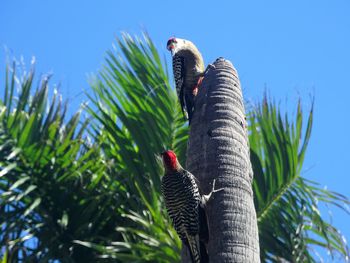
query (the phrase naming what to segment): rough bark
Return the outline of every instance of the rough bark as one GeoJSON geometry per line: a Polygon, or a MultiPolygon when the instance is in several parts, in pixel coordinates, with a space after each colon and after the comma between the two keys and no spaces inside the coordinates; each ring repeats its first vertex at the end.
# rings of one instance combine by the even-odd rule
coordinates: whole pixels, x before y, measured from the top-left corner
{"type": "MultiPolygon", "coordinates": [[[[237,72],[229,61],[219,58],[214,63],[215,68],[211,68],[206,74],[196,99],[194,115],[191,123],[186,168],[196,176],[200,183],[200,187],[206,193],[210,192],[212,181],[216,178],[216,188],[224,188],[224,190],[214,194],[207,207],[210,237],[208,246],[210,262],[260,262],[258,232],[256,214],[253,201],[252,180],[252,172],[249,154],[249,144],[246,127],[245,113],[241,90],[237,72]]],[[[191,262],[188,255],[184,249],[182,255],[182,262],[191,262]]]]}

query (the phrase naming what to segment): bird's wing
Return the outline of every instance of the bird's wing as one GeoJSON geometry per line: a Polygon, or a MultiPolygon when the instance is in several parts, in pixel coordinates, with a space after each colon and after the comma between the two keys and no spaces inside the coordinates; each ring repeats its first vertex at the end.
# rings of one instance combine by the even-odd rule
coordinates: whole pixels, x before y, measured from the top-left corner
{"type": "MultiPolygon", "coordinates": [[[[206,258],[207,256],[206,246],[209,240],[209,231],[208,220],[206,211],[205,206],[205,204],[201,197],[200,203],[198,207],[198,213],[199,233],[199,238],[201,246],[201,258],[206,258]]],[[[201,195],[203,194],[203,190],[200,187],[199,181],[198,180],[194,175],[187,171],[186,172],[187,176],[189,180],[193,180],[196,185],[197,185],[200,196],[201,195]]],[[[203,262],[207,262],[205,259],[203,262]]]]}
{"type": "Polygon", "coordinates": [[[187,113],[185,109],[185,100],[184,96],[185,96],[184,92],[185,78],[185,68],[184,57],[176,54],[173,57],[173,70],[176,88],[176,91],[180,102],[181,108],[187,119],[187,113]]]}
{"type": "Polygon", "coordinates": [[[161,187],[161,191],[164,197],[165,203],[167,210],[169,216],[173,224],[174,228],[182,241],[186,241],[186,236],[183,226],[182,228],[184,218],[178,206],[178,203],[182,201],[177,197],[179,196],[174,196],[171,194],[169,194],[169,189],[173,188],[176,189],[182,189],[182,180],[176,176],[172,176],[166,175],[162,177],[161,187]]]}

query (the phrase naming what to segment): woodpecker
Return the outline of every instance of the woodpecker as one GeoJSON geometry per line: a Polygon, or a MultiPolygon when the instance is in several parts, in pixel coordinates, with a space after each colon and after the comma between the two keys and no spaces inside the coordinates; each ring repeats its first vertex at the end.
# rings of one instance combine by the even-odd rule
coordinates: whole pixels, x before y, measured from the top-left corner
{"type": "Polygon", "coordinates": [[[178,38],[170,38],[167,42],[167,49],[171,52],[172,56],[173,71],[177,93],[182,110],[185,116],[190,122],[193,114],[194,106],[194,99],[198,92],[199,85],[201,84],[205,72],[204,63],[202,56],[195,45],[191,41],[178,38]]]}
{"type": "Polygon", "coordinates": [[[174,152],[170,150],[161,153],[165,170],[165,174],[162,179],[161,190],[165,200],[167,211],[175,229],[180,238],[189,250],[193,263],[201,263],[209,261],[207,250],[207,245],[209,237],[207,218],[205,210],[205,206],[212,194],[223,189],[215,189],[215,179],[213,182],[213,186],[211,192],[207,195],[201,194],[199,187],[193,174],[183,168],[178,161],[174,152]]]}

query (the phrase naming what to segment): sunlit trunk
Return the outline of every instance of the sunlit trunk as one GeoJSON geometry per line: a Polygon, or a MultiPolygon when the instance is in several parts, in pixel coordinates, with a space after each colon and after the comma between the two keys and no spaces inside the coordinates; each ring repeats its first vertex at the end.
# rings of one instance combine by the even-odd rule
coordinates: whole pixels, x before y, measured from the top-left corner
{"type": "MultiPolygon", "coordinates": [[[[214,194],[207,207],[210,236],[208,247],[210,262],[260,262],[258,233],[256,215],[253,201],[252,180],[252,172],[249,154],[249,145],[246,126],[245,113],[240,85],[237,73],[230,62],[223,59],[217,59],[214,64],[215,68],[211,68],[206,74],[195,102],[195,112],[191,123],[189,143],[187,153],[187,169],[199,179],[201,187],[206,194],[210,191],[212,181],[216,178],[216,188],[224,188],[224,190],[214,194]]],[[[188,255],[183,251],[183,262],[188,262],[188,255]]]]}

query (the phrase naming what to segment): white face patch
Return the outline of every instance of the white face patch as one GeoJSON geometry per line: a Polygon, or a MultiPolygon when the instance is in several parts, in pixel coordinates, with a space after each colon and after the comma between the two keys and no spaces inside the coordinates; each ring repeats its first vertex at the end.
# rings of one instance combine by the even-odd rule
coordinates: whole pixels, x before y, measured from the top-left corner
{"type": "Polygon", "coordinates": [[[176,54],[179,50],[181,50],[184,45],[185,47],[186,41],[186,40],[178,38],[176,38],[177,43],[172,44],[174,45],[174,48],[170,51],[172,51],[172,55],[176,54]]]}

